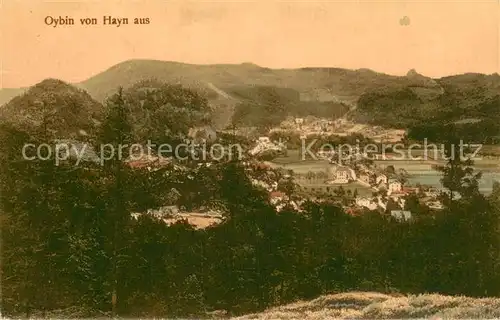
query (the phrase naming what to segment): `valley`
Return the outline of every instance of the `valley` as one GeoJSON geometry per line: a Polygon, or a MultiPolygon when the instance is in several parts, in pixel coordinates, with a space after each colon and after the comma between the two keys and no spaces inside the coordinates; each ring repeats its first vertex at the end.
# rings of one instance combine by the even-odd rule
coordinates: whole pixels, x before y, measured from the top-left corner
{"type": "MultiPolygon", "coordinates": [[[[458,315],[457,304],[495,306],[496,301],[411,294],[426,292],[460,293],[474,297],[498,295],[497,254],[499,183],[498,149],[493,142],[496,136],[496,75],[470,75],[465,78],[428,79],[413,72],[401,78],[371,71],[330,68],[268,69],[253,64],[200,66],[166,61],[132,60],[117,65],[85,81],[73,85],[57,79],[47,79],[26,89],[0,90],[4,104],[0,108],[1,162],[13,170],[1,172],[2,204],[7,210],[2,226],[10,233],[3,248],[7,252],[4,270],[8,314],[63,317],[132,316],[208,317],[277,318],[365,317],[458,315]],[[396,144],[406,147],[421,141],[428,134],[438,145],[465,134],[470,141],[485,143],[481,159],[471,167],[464,162],[441,161],[439,153],[423,160],[409,160],[409,154],[397,153],[396,144]],[[26,144],[51,146],[63,142],[76,146],[71,155],[56,164],[34,154],[39,148],[28,149],[28,157],[20,152],[26,144]],[[215,144],[241,146],[241,158],[234,159],[223,149],[218,157],[199,157],[215,144]],[[144,149],[150,142],[183,151],[164,157],[153,147],[144,149]],[[132,143],[149,152],[128,152],[116,159],[113,153],[132,143]],[[83,145],[94,151],[105,145],[112,155],[89,151],[85,159],[78,158],[83,145]],[[301,147],[315,141],[303,160],[301,147]],[[335,301],[342,308],[324,306],[321,301],[335,301]],[[440,180],[444,175],[453,189],[448,190],[440,180]],[[16,297],[23,297],[28,307],[19,304],[16,297]],[[469,86],[480,88],[471,96],[469,86]],[[483,171],[481,180],[472,174],[483,171]],[[401,292],[395,299],[390,292],[401,292]]],[[[487,308],[464,310],[463,315],[497,315],[487,308]]],[[[413,156],[426,154],[420,149],[411,151],[413,156]]]]}

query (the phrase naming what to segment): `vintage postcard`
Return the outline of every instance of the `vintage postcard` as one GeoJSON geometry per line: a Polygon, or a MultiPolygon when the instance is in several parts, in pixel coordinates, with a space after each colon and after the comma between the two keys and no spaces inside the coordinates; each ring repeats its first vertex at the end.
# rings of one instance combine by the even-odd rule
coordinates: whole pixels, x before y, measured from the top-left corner
{"type": "Polygon", "coordinates": [[[0,101],[1,315],[8,318],[329,319],[500,318],[500,5],[498,1],[355,0],[329,1],[3,0],[0,4],[0,101]]]}

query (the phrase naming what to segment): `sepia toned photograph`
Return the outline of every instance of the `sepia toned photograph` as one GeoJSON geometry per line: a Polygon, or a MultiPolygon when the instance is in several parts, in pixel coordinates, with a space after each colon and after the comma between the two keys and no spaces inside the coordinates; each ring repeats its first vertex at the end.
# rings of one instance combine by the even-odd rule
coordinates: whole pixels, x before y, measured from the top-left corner
{"type": "Polygon", "coordinates": [[[353,0],[336,1],[30,0],[2,0],[0,6],[0,317],[7,319],[305,319],[500,319],[500,5],[499,1],[353,0]]]}

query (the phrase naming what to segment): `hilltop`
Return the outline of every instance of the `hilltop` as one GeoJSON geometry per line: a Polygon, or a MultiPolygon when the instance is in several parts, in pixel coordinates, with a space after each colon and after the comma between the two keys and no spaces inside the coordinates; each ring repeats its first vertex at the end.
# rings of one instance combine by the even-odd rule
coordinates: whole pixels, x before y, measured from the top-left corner
{"type": "Polygon", "coordinates": [[[209,92],[211,98],[215,97],[209,85],[210,84],[223,90],[244,86],[267,86],[289,88],[296,90],[301,93],[309,93],[320,88],[333,95],[340,95],[339,99],[352,102],[367,89],[374,89],[388,85],[397,85],[399,82],[409,84],[410,80],[405,77],[397,77],[379,73],[369,70],[351,70],[336,68],[271,69],[249,63],[231,64],[198,65],[167,61],[147,60],[130,60],[118,64],[92,77],[78,85],[90,92],[97,100],[101,100],[119,85],[126,87],[138,81],[149,78],[155,78],[161,81],[181,84],[185,86],[209,92]]]}
{"type": "Polygon", "coordinates": [[[198,92],[207,97],[213,110],[215,126],[223,128],[233,123],[245,126],[266,127],[284,119],[286,115],[303,116],[309,114],[324,117],[346,114],[347,106],[354,105],[361,94],[367,90],[374,90],[389,86],[411,85],[414,81],[406,77],[399,77],[387,75],[368,70],[352,70],[332,68],[273,69],[261,67],[252,63],[232,64],[196,65],[176,62],[149,60],[130,60],[116,65],[77,85],[86,90],[98,101],[102,101],[119,86],[129,87],[138,81],[150,78],[169,83],[180,84],[198,92]],[[287,104],[287,111],[275,109],[287,104]]]}
{"type": "Polygon", "coordinates": [[[427,319],[441,319],[445,318],[462,319],[470,319],[474,318],[491,319],[500,317],[500,298],[473,298],[457,296],[448,296],[436,294],[426,294],[405,296],[401,295],[397,296],[370,292],[349,292],[322,296],[311,301],[298,302],[273,308],[263,312],[235,318],[239,320],[262,319],[302,319],[306,320],[325,319],[427,319]]]}
{"type": "Polygon", "coordinates": [[[47,132],[57,137],[72,138],[77,138],[82,136],[92,135],[97,125],[100,121],[103,108],[101,104],[93,99],[88,93],[83,90],[59,80],[53,79],[47,79],[30,88],[20,95],[16,96],[0,109],[0,119],[3,123],[7,123],[15,127],[32,132],[39,132],[45,123],[47,132]]]}

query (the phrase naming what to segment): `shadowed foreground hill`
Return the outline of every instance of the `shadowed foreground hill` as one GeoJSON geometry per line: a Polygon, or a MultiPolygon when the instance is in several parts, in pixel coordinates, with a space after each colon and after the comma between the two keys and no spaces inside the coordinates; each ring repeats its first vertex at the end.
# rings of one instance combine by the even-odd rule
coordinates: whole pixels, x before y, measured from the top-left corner
{"type": "Polygon", "coordinates": [[[433,294],[425,294],[414,296],[393,296],[379,293],[365,292],[350,292],[322,296],[309,302],[298,302],[270,309],[265,312],[242,316],[234,319],[242,320],[259,319],[302,319],[306,320],[335,319],[427,319],[431,318],[436,319],[440,318],[469,319],[473,318],[492,319],[500,317],[500,298],[482,298],[456,297],[433,294]]]}

